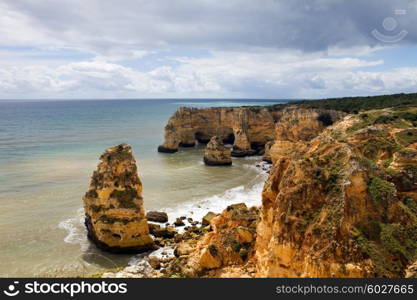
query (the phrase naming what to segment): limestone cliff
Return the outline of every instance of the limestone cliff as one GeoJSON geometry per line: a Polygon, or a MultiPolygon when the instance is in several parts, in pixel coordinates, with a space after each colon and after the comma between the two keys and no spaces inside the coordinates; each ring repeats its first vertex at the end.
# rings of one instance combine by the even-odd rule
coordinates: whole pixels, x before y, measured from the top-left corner
{"type": "Polygon", "coordinates": [[[271,158],[274,163],[263,191],[261,219],[257,228],[256,253],[257,277],[404,277],[406,268],[417,256],[417,150],[417,133],[410,115],[415,117],[417,110],[412,108],[407,111],[397,111],[388,109],[347,116],[344,120],[326,129],[315,138],[310,126],[304,128],[287,124],[276,124],[276,141],[270,152],[271,158]]]}
{"type": "Polygon", "coordinates": [[[215,136],[213,136],[207,145],[205,151],[203,160],[206,165],[214,166],[217,165],[232,165],[231,151],[227,148],[224,145],[222,141],[219,137],[215,136]]]}
{"type": "Polygon", "coordinates": [[[192,146],[196,141],[206,142],[213,136],[218,136],[226,142],[234,142],[235,156],[248,155],[265,147],[264,159],[273,164],[263,190],[261,208],[248,208],[243,204],[233,205],[204,223],[201,227],[192,229],[193,238],[175,237],[175,257],[166,266],[164,276],[211,277],[415,277],[417,252],[417,128],[417,107],[367,111],[351,115],[335,111],[289,107],[279,109],[264,107],[260,108],[224,108],[202,109],[182,108],[171,118],[165,130],[165,142],[159,151],[175,151],[181,146],[192,146]]]}
{"type": "Polygon", "coordinates": [[[179,245],[179,258],[173,262],[176,270],[185,276],[236,277],[415,277],[415,261],[417,253],[417,131],[414,126],[417,114],[417,108],[399,110],[387,109],[346,116],[339,122],[333,121],[344,115],[330,112],[287,110],[287,114],[276,121],[275,143],[268,152],[273,164],[269,177],[265,184],[259,221],[257,211],[241,205],[232,206],[210,221],[211,231],[192,243],[185,241],[179,245]]]}
{"type": "Polygon", "coordinates": [[[281,120],[281,124],[288,124],[285,126],[292,126],[291,121],[300,122],[299,132],[294,133],[303,139],[310,138],[323,129],[326,124],[323,125],[323,121],[317,119],[321,114],[331,119],[326,121],[334,122],[344,115],[343,113],[332,111],[308,109],[300,109],[293,107],[269,106],[255,106],[253,107],[231,107],[205,108],[201,109],[184,107],[177,110],[168,122],[164,130],[165,141],[158,149],[159,152],[166,152],[171,153],[177,151],[179,147],[187,147],[194,146],[197,141],[201,143],[208,143],[212,136],[219,136],[224,142],[233,144],[232,156],[247,156],[263,152],[265,144],[269,141],[274,140],[275,134],[275,124],[281,120]]]}
{"type": "Polygon", "coordinates": [[[126,144],[122,144],[107,149],[101,156],[97,169],[92,176],[90,187],[84,197],[85,221],[88,233],[88,237],[99,247],[105,250],[116,252],[135,252],[146,251],[154,248],[154,243],[149,233],[148,224],[144,214],[142,191],[142,185],[137,172],[136,162],[132,154],[131,147],[126,144]]]}

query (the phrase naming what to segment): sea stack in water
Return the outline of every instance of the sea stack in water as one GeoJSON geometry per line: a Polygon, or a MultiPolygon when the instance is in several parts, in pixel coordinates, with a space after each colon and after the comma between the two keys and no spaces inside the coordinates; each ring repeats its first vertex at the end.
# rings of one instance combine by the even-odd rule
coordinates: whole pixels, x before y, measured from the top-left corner
{"type": "Polygon", "coordinates": [[[207,145],[204,155],[204,163],[207,165],[213,166],[218,165],[231,165],[232,163],[231,152],[228,148],[223,145],[222,139],[217,136],[215,136],[210,139],[210,141],[207,145]]]}
{"type": "Polygon", "coordinates": [[[86,218],[85,221],[88,233],[88,237],[100,248],[108,251],[125,253],[140,252],[154,249],[154,244],[149,232],[148,224],[144,214],[142,191],[142,185],[137,172],[136,162],[132,154],[131,146],[125,144],[121,144],[107,149],[101,156],[97,169],[92,176],[90,187],[83,199],[86,218]]]}

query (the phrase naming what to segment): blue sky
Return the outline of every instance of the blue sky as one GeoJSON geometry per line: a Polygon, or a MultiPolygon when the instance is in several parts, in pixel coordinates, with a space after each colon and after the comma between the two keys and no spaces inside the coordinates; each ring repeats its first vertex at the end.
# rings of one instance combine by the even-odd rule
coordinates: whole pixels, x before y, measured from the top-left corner
{"type": "Polygon", "coordinates": [[[67,98],[313,98],[410,92],[417,91],[417,1],[361,0],[258,0],[194,0],[128,0],[110,1],[88,0],[0,0],[0,99],[67,98]]]}

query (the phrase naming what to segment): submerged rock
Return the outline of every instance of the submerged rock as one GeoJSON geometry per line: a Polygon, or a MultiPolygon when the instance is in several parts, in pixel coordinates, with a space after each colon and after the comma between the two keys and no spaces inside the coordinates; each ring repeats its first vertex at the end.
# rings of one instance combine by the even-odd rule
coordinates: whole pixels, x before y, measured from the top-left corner
{"type": "Polygon", "coordinates": [[[107,149],[102,155],[96,171],[93,173],[90,186],[87,192],[83,198],[85,214],[85,222],[89,238],[101,249],[113,252],[139,252],[146,251],[156,248],[149,233],[148,224],[144,213],[142,193],[142,185],[137,172],[136,162],[132,154],[131,146],[125,144],[121,144],[107,149]]]}
{"type": "Polygon", "coordinates": [[[149,211],[146,215],[147,220],[149,221],[161,223],[165,223],[168,221],[168,217],[167,213],[163,212],[155,211],[149,211]]]}
{"type": "Polygon", "coordinates": [[[231,152],[227,147],[225,147],[220,137],[214,136],[207,145],[204,155],[204,162],[205,164],[210,166],[219,165],[231,165],[232,163],[231,152]]]}

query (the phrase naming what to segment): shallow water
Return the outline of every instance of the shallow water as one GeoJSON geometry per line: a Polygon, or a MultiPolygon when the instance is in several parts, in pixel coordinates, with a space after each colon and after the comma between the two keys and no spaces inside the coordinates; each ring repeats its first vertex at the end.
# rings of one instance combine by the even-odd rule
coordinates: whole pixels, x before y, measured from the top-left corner
{"type": "Polygon", "coordinates": [[[219,212],[231,203],[246,202],[253,205],[260,203],[260,192],[266,175],[253,166],[259,161],[259,157],[235,159],[233,167],[206,167],[202,162],[203,147],[184,149],[174,154],[159,154],[156,150],[163,139],[163,127],[173,112],[180,106],[204,107],[272,104],[276,102],[233,100],[101,100],[59,101],[0,101],[0,277],[21,276],[74,276],[91,274],[106,269],[124,265],[131,259],[132,255],[113,255],[99,251],[86,238],[83,224],[82,197],[88,187],[91,175],[97,164],[99,155],[108,147],[125,141],[132,145],[143,184],[145,209],[166,210],[172,219],[185,214],[197,220],[209,210],[219,212]]]}

